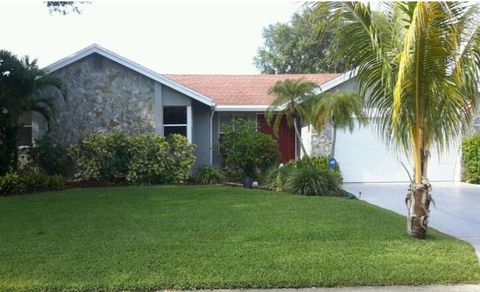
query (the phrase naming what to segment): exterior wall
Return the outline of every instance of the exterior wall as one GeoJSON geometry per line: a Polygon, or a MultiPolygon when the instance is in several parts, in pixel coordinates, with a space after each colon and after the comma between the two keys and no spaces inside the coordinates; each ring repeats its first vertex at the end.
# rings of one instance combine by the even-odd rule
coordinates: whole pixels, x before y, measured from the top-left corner
{"type": "Polygon", "coordinates": [[[58,99],[56,103],[59,118],[52,128],[52,135],[66,145],[78,142],[85,135],[92,132],[124,131],[130,134],[153,133],[156,126],[155,115],[155,90],[154,81],[138,73],[99,55],[91,55],[52,73],[62,79],[68,90],[67,100],[58,99]],[[103,69],[94,68],[95,59],[101,59],[103,69]]]}
{"type": "Polygon", "coordinates": [[[194,100],[192,103],[193,122],[192,137],[193,143],[197,145],[196,151],[196,155],[197,159],[194,168],[204,165],[210,165],[210,158],[211,150],[210,145],[211,141],[210,126],[210,122],[212,109],[209,107],[194,100]]]}
{"type": "MultiPolygon", "coordinates": [[[[192,106],[192,143],[197,145],[196,152],[197,160],[195,167],[206,164],[210,164],[210,107],[196,101],[187,96],[106,58],[93,54],[52,73],[62,79],[68,91],[67,101],[60,98],[56,100],[58,118],[52,129],[51,135],[66,145],[76,143],[88,133],[120,131],[130,134],[151,133],[163,135],[163,106],[192,106]],[[99,59],[103,68],[98,68],[99,59]]],[[[41,119],[35,116],[32,125],[42,123],[41,119]]],[[[41,135],[42,130],[39,126],[36,137],[41,135]]]]}

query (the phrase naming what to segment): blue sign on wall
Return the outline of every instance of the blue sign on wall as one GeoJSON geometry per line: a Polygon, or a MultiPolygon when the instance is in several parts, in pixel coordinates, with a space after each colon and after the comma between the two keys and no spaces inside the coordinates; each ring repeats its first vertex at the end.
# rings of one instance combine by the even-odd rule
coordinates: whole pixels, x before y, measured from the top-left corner
{"type": "Polygon", "coordinates": [[[336,160],[333,158],[331,158],[328,162],[328,167],[331,169],[335,169],[337,166],[338,165],[336,160]]]}

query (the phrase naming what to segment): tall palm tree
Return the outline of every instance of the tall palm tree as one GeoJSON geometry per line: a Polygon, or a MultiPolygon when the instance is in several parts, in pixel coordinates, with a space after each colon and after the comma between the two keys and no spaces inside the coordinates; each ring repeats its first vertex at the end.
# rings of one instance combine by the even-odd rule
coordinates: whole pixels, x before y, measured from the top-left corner
{"type": "Polygon", "coordinates": [[[440,150],[446,149],[456,137],[467,130],[477,100],[480,65],[480,27],[478,6],[463,2],[393,2],[385,4],[382,13],[372,13],[369,4],[351,2],[319,4],[327,6],[331,13],[331,23],[340,20],[348,23],[337,40],[336,56],[340,59],[352,61],[355,66],[361,95],[365,96],[367,109],[374,110],[379,118],[374,121],[379,130],[384,134],[386,141],[405,150],[411,157],[414,167],[413,172],[414,176],[406,201],[409,205],[407,228],[409,235],[418,238],[424,238],[426,234],[431,199],[431,186],[428,181],[428,160],[432,147],[436,147],[440,150]]]}
{"type": "Polygon", "coordinates": [[[301,79],[288,79],[281,81],[277,81],[273,87],[269,89],[269,94],[277,97],[268,108],[265,113],[265,117],[268,124],[271,124],[273,119],[273,124],[274,134],[278,136],[279,127],[282,120],[285,117],[288,127],[294,127],[295,134],[298,141],[305,156],[308,156],[304,145],[301,138],[299,127],[299,123],[305,115],[305,111],[301,104],[305,100],[312,94],[312,90],[319,86],[316,83],[307,81],[301,79]]]}
{"type": "Polygon", "coordinates": [[[367,119],[363,111],[363,104],[362,99],[358,94],[345,92],[325,92],[314,96],[305,103],[305,107],[307,111],[307,118],[313,127],[317,132],[321,132],[329,124],[331,124],[333,128],[333,139],[330,154],[330,158],[333,158],[335,154],[336,134],[338,128],[345,128],[352,132],[356,125],[360,126],[366,124],[367,119]]]}
{"type": "Polygon", "coordinates": [[[65,97],[66,93],[61,81],[38,67],[36,59],[32,61],[27,57],[19,58],[10,52],[5,50],[0,50],[0,175],[9,170],[16,170],[17,160],[17,134],[20,127],[20,118],[24,112],[35,111],[43,115],[46,119],[49,126],[55,116],[55,109],[53,100],[54,96],[58,94],[65,97]]]}

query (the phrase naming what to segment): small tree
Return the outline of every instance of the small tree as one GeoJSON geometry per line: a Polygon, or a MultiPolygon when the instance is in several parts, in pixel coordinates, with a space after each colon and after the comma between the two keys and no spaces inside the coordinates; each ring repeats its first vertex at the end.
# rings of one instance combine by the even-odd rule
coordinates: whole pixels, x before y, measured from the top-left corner
{"type": "Polygon", "coordinates": [[[359,125],[363,125],[367,123],[367,119],[362,109],[363,104],[362,99],[359,95],[354,93],[336,92],[332,93],[326,92],[313,97],[306,102],[305,107],[307,110],[307,120],[311,123],[315,130],[319,132],[325,129],[328,124],[331,124],[333,128],[333,140],[329,158],[333,158],[335,153],[336,135],[338,128],[345,128],[352,132],[356,125],[356,119],[359,125]]]}
{"type": "Polygon", "coordinates": [[[231,171],[240,170],[244,177],[256,178],[259,171],[264,171],[279,160],[278,145],[276,141],[269,135],[258,132],[255,122],[243,119],[235,119],[224,127],[224,137],[220,146],[223,153],[225,166],[231,171]]]}
{"type": "Polygon", "coordinates": [[[49,124],[55,117],[55,110],[53,102],[53,95],[58,94],[65,96],[65,90],[60,80],[43,70],[38,68],[36,59],[32,61],[27,57],[19,58],[10,52],[4,50],[0,50],[0,175],[11,169],[16,169],[17,161],[17,134],[20,127],[20,118],[23,113],[30,111],[35,111],[43,115],[49,124]]]}
{"type": "Polygon", "coordinates": [[[269,90],[269,94],[277,97],[267,109],[265,114],[265,118],[268,124],[271,124],[272,120],[274,120],[273,127],[276,137],[278,134],[280,124],[283,118],[285,118],[288,126],[293,127],[298,141],[305,156],[308,156],[300,135],[300,131],[297,124],[301,121],[302,117],[306,116],[304,107],[302,107],[301,102],[307,98],[318,85],[313,82],[305,81],[302,79],[287,79],[283,81],[277,81],[275,85],[269,90]]]}

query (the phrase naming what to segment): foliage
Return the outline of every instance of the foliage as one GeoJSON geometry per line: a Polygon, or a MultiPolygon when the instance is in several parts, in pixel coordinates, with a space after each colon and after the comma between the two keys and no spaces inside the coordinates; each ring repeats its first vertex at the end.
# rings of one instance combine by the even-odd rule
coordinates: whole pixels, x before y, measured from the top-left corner
{"type": "Polygon", "coordinates": [[[31,172],[24,175],[20,175],[16,173],[8,173],[0,178],[0,196],[12,195],[45,191],[54,190],[59,190],[65,188],[65,177],[60,175],[47,175],[41,172],[31,172]]]}
{"type": "Polygon", "coordinates": [[[65,148],[60,144],[55,142],[51,137],[46,136],[41,139],[36,140],[34,147],[32,149],[31,153],[33,160],[34,165],[44,172],[49,175],[60,175],[67,176],[67,152],[65,148]]]}
{"type": "Polygon", "coordinates": [[[91,1],[44,1],[46,4],[51,15],[52,14],[58,14],[62,15],[73,14],[81,14],[81,6],[85,5],[86,4],[91,4],[91,1]]]}
{"type": "Polygon", "coordinates": [[[36,60],[31,61],[27,56],[20,58],[8,51],[4,50],[0,50],[0,152],[0,176],[8,171],[17,169],[17,134],[20,127],[20,117],[26,112],[31,111],[35,111],[43,115],[46,119],[49,125],[55,117],[55,109],[53,101],[55,96],[62,95],[64,98],[66,93],[60,79],[50,75],[44,70],[39,68],[36,60]]]}
{"type": "Polygon", "coordinates": [[[306,112],[305,107],[301,105],[301,101],[308,99],[311,95],[313,90],[319,86],[315,83],[301,79],[288,79],[281,81],[277,81],[273,87],[269,89],[269,94],[277,97],[275,99],[267,109],[265,113],[266,122],[270,125],[273,120],[273,126],[274,134],[278,136],[279,127],[282,119],[285,119],[288,127],[293,127],[298,141],[305,156],[307,156],[307,154],[300,135],[300,132],[298,123],[301,121],[302,117],[306,117],[306,112]]]}
{"type": "Polygon", "coordinates": [[[414,180],[405,201],[408,205],[407,230],[410,236],[422,239],[426,236],[431,198],[431,186],[428,182],[428,161],[431,149],[435,148],[442,150],[446,149],[452,141],[468,131],[472,115],[476,108],[480,79],[480,14],[478,5],[466,2],[419,2],[389,2],[382,8],[382,15],[373,15],[369,4],[358,2],[331,2],[323,4],[331,7],[332,14],[331,21],[339,20],[343,23],[347,23],[337,42],[338,46],[335,54],[342,60],[351,60],[356,66],[355,72],[362,96],[366,97],[366,107],[375,113],[377,118],[372,120],[387,141],[412,155],[414,180]]]}
{"type": "Polygon", "coordinates": [[[465,138],[462,145],[462,154],[464,170],[464,181],[471,183],[480,184],[480,135],[476,135],[469,137],[465,138]]]}
{"type": "Polygon", "coordinates": [[[216,184],[221,182],[225,180],[225,176],[221,168],[217,166],[205,165],[200,167],[196,170],[196,171],[194,176],[195,180],[203,184],[216,184]]]}
{"type": "Polygon", "coordinates": [[[310,164],[305,166],[296,168],[287,179],[287,188],[292,192],[299,195],[314,196],[337,196],[343,194],[337,176],[330,170],[325,170],[310,164]]]}
{"type": "MultiPolygon", "coordinates": [[[[270,168],[266,177],[266,186],[280,192],[282,191],[299,192],[300,184],[305,184],[302,188],[306,188],[307,186],[305,182],[301,182],[301,180],[307,180],[308,177],[315,178],[320,181],[317,183],[313,181],[310,185],[314,188],[317,188],[317,184],[333,184],[334,186],[331,190],[315,193],[318,195],[331,195],[331,192],[338,196],[340,184],[343,181],[339,165],[335,169],[331,170],[328,165],[329,158],[325,156],[315,156],[311,157],[305,157],[296,161],[293,160],[284,165],[270,168]]],[[[305,194],[302,190],[299,194],[305,194]]]]}
{"type": "Polygon", "coordinates": [[[233,119],[230,124],[225,125],[224,130],[224,137],[220,146],[223,153],[225,166],[233,172],[237,170],[241,170],[244,176],[255,178],[258,176],[258,172],[262,172],[279,160],[278,143],[270,135],[264,134],[257,131],[257,127],[255,121],[240,119],[233,119]]]}
{"type": "Polygon", "coordinates": [[[343,72],[347,67],[332,60],[331,55],[333,48],[334,50],[335,35],[342,29],[342,25],[327,25],[326,21],[329,12],[318,7],[310,7],[306,6],[299,12],[294,14],[288,23],[277,23],[269,26],[263,29],[264,46],[258,49],[254,62],[258,70],[262,73],[272,74],[317,73],[324,73],[343,72]]]}
{"type": "Polygon", "coordinates": [[[76,164],[76,176],[83,180],[122,183],[184,183],[188,178],[189,172],[195,161],[194,151],[195,145],[189,145],[187,139],[180,135],[171,135],[166,138],[161,136],[144,134],[144,135],[131,136],[121,133],[113,133],[109,134],[89,134],[78,144],[70,146],[69,152],[76,164]]]}
{"type": "Polygon", "coordinates": [[[332,2],[316,4],[330,6],[330,22],[340,21],[348,24],[339,36],[335,52],[337,59],[352,62],[357,68],[356,73],[361,95],[366,97],[366,107],[370,110],[375,110],[378,118],[373,121],[389,143],[393,143],[411,153],[416,171],[415,182],[420,183],[426,170],[428,153],[434,145],[443,150],[453,138],[466,131],[477,101],[480,67],[480,28],[478,6],[463,2],[392,2],[385,5],[380,16],[373,14],[368,4],[356,2],[332,2]]]}
{"type": "Polygon", "coordinates": [[[0,198],[0,237],[2,257],[0,261],[0,291],[150,291],[176,288],[176,290],[261,288],[413,285],[455,283],[478,283],[480,279],[478,260],[471,244],[433,230],[425,241],[414,241],[398,231],[405,225],[403,216],[362,201],[328,197],[301,197],[290,194],[221,186],[181,186],[136,186],[108,188],[79,188],[33,196],[20,196],[16,198],[0,198]]]}
{"type": "Polygon", "coordinates": [[[336,141],[336,135],[337,129],[347,128],[351,133],[356,126],[365,125],[368,120],[363,110],[363,101],[362,97],[355,93],[351,92],[323,92],[313,96],[303,105],[306,110],[306,118],[316,131],[320,132],[324,130],[327,125],[331,124],[333,128],[333,144],[332,142],[330,157],[334,157],[334,153],[336,141]]]}

